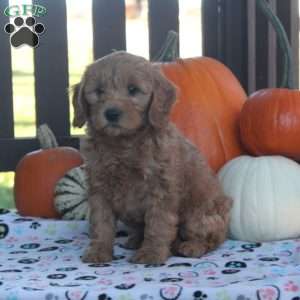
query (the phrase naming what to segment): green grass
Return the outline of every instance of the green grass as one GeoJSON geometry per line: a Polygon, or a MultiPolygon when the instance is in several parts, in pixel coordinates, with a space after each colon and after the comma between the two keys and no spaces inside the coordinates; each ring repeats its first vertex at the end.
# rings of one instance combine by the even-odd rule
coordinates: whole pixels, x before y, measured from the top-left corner
{"type": "Polygon", "coordinates": [[[13,187],[14,173],[12,172],[7,172],[3,173],[0,173],[0,204],[1,208],[10,208],[14,207],[13,192],[13,187]]]}
{"type": "Polygon", "coordinates": [[[27,73],[20,75],[16,72],[13,72],[13,83],[14,105],[14,110],[15,132],[15,137],[30,137],[35,136],[35,124],[34,91],[34,79],[33,74],[27,73]]]}

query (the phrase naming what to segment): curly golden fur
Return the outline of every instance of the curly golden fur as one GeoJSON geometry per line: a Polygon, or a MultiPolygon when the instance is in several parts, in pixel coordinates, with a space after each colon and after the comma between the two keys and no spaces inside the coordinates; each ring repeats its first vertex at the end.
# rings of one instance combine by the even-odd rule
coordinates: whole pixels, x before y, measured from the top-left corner
{"type": "Polygon", "coordinates": [[[157,264],[165,261],[171,253],[191,257],[199,257],[218,246],[225,240],[228,227],[231,199],[225,196],[215,176],[199,152],[176,128],[169,120],[169,114],[176,97],[176,88],[160,73],[159,68],[142,58],[123,52],[116,52],[96,61],[87,68],[80,83],[75,86],[73,100],[75,115],[73,124],[80,127],[87,123],[87,138],[82,150],[86,160],[89,179],[89,204],[91,209],[90,224],[90,244],[81,258],[85,262],[106,262],[112,260],[116,221],[120,219],[132,229],[126,245],[129,249],[138,249],[130,261],[137,263],[157,264]]]}

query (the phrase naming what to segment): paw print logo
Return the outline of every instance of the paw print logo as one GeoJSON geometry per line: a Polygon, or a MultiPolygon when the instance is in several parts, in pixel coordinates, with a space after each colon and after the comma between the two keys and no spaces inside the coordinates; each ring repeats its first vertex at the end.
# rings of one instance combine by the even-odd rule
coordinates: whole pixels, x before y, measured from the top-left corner
{"type": "Polygon", "coordinates": [[[201,291],[199,289],[197,292],[196,290],[193,294],[194,300],[203,300],[207,299],[207,295],[201,291]]]}
{"type": "Polygon", "coordinates": [[[43,33],[45,29],[44,25],[41,23],[36,23],[35,18],[31,17],[27,17],[25,20],[21,17],[16,17],[13,22],[14,23],[9,23],[5,25],[4,29],[6,33],[11,34],[10,40],[12,46],[17,47],[25,44],[34,48],[38,46],[39,42],[39,35],[43,33]]]}

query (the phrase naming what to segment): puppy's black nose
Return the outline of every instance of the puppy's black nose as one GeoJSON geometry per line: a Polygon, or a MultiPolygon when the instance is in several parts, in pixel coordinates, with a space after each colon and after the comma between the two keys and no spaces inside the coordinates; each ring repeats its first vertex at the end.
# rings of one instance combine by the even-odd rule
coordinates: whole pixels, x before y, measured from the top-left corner
{"type": "Polygon", "coordinates": [[[106,110],[104,114],[106,119],[108,120],[106,121],[113,122],[118,122],[122,114],[122,111],[120,109],[116,108],[110,108],[106,110]]]}

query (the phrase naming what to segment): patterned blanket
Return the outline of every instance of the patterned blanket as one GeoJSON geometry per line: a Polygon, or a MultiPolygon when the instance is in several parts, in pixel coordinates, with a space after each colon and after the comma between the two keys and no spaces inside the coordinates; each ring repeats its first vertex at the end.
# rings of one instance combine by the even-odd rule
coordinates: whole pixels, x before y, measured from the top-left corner
{"type": "Polygon", "coordinates": [[[282,299],[291,300],[300,300],[300,240],[289,240],[266,243],[251,243],[228,240],[217,250],[199,259],[172,257],[163,265],[137,265],[126,262],[132,252],[122,247],[127,234],[122,227],[118,230],[115,246],[114,260],[110,263],[100,264],[82,264],[79,258],[88,243],[88,225],[86,221],[67,221],[22,217],[12,211],[0,210],[0,299],[11,300],[48,300],[71,299],[127,300],[136,299],[141,300],[172,299],[203,300],[249,300],[253,299],[264,300],[282,299]]]}

